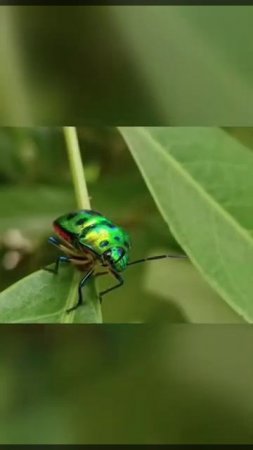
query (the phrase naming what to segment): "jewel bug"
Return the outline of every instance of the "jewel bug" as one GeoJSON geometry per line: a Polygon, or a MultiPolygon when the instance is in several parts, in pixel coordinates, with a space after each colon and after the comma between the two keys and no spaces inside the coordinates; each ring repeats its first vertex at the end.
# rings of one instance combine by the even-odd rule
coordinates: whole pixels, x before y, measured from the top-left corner
{"type": "Polygon", "coordinates": [[[48,242],[52,244],[62,251],[64,255],[58,256],[53,269],[45,268],[47,270],[56,274],[58,273],[60,263],[72,263],[76,268],[85,273],[78,286],[78,299],[76,305],[66,311],[69,312],[77,308],[83,304],[83,300],[82,289],[91,277],[99,275],[110,274],[117,280],[117,284],[99,293],[100,302],[102,302],[102,297],[111,291],[123,285],[124,281],[121,274],[128,266],[146,261],[167,258],[186,258],[186,255],[160,255],[144,258],[129,262],[129,253],[131,245],[128,233],[122,228],[112,222],[99,212],[92,210],[78,210],[59,217],[53,222],[53,226],[56,236],[49,237],[48,242]],[[97,272],[102,266],[106,270],[102,272],[97,272]]]}

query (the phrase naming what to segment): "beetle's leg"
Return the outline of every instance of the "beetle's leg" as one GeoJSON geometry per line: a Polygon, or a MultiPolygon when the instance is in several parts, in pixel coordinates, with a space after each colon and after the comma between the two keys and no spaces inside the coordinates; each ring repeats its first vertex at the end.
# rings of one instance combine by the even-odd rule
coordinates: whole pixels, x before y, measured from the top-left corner
{"type": "Polygon", "coordinates": [[[60,239],[58,239],[58,238],[54,236],[50,236],[48,239],[48,242],[58,247],[61,243],[60,239]]]}
{"type": "Polygon", "coordinates": [[[65,253],[66,252],[74,255],[75,253],[73,250],[73,246],[69,243],[58,238],[59,237],[54,236],[50,236],[48,239],[48,242],[56,247],[65,253]]]}
{"type": "Polygon", "coordinates": [[[102,302],[102,297],[106,294],[115,289],[123,285],[124,281],[122,277],[116,272],[111,270],[111,274],[117,279],[118,283],[110,288],[106,289],[106,290],[99,293],[99,298],[101,304],[102,302]]]}
{"type": "Polygon", "coordinates": [[[55,274],[58,274],[59,266],[60,262],[70,263],[70,258],[66,256],[58,256],[55,262],[55,264],[54,268],[52,268],[44,267],[44,270],[51,272],[55,274]]]}
{"type": "Polygon", "coordinates": [[[93,267],[92,269],[88,271],[82,280],[80,281],[78,289],[78,302],[72,307],[67,310],[67,314],[68,313],[76,309],[84,303],[83,301],[82,290],[83,287],[91,276],[93,275],[94,271],[93,267]]]}
{"type": "Polygon", "coordinates": [[[105,272],[99,272],[95,274],[95,277],[103,275],[107,275],[110,273],[107,271],[103,271],[105,272]]]}
{"type": "MultiPolygon", "coordinates": [[[[52,269],[53,268],[44,267],[43,269],[50,272],[57,274],[58,272],[60,262],[71,262],[71,261],[70,257],[66,256],[58,256],[55,263],[55,267],[52,269]]],[[[63,245],[62,246],[62,241],[58,238],[54,236],[50,236],[48,239],[48,242],[52,244],[58,248],[64,251],[65,250],[69,250],[67,248],[65,249],[63,245]]]]}

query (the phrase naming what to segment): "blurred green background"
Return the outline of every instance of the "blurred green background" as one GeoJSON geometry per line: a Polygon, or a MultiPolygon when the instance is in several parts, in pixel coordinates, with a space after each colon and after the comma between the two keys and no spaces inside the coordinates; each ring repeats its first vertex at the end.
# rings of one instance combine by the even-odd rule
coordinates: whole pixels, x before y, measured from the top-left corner
{"type": "Polygon", "coordinates": [[[12,326],[1,326],[1,350],[0,443],[91,443],[115,444],[210,443],[253,443],[252,421],[253,408],[252,389],[252,328],[243,326],[190,326],[184,325],[158,326],[107,326],[103,325],[63,326],[16,325],[12,326]]]}
{"type": "MultiPolygon", "coordinates": [[[[47,240],[52,233],[52,221],[60,215],[76,209],[76,204],[62,128],[37,127],[33,128],[9,128],[1,127],[0,135],[0,290],[4,289],[23,277],[53,262],[59,253],[47,240]]],[[[150,255],[170,252],[183,253],[181,249],[171,234],[167,226],[161,217],[125,143],[117,129],[112,127],[78,127],[78,134],[88,188],[92,208],[99,211],[129,231],[132,241],[131,260],[137,259],[150,255]]],[[[109,294],[102,306],[103,320],[108,323],[133,323],[154,321],[202,323],[239,323],[243,321],[208,285],[188,260],[162,260],[129,267],[124,274],[125,283],[123,287],[109,294]]],[[[228,132],[246,144],[250,150],[253,146],[253,131],[249,128],[229,128],[228,132]]],[[[98,281],[100,289],[111,284],[111,277],[101,277],[98,281]]]]}
{"type": "Polygon", "coordinates": [[[253,64],[252,60],[253,40],[252,22],[253,18],[253,6],[127,6],[0,6],[0,44],[1,60],[0,83],[0,123],[6,125],[60,125],[64,124],[157,125],[202,125],[251,126],[253,118],[253,64]]]}

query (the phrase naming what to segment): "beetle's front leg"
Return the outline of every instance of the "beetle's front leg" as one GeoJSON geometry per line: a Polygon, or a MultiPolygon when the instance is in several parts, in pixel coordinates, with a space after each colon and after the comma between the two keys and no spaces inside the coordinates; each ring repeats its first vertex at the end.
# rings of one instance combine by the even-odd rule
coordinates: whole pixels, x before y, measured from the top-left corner
{"type": "MultiPolygon", "coordinates": [[[[56,274],[58,273],[59,267],[60,262],[64,262],[66,263],[70,262],[70,258],[67,256],[65,256],[61,255],[63,256],[58,256],[55,262],[55,267],[53,268],[44,267],[43,269],[49,272],[56,274]]],[[[58,248],[60,248],[61,244],[61,242],[58,238],[54,236],[50,236],[48,240],[48,242],[52,244],[58,248]]]]}
{"type": "Polygon", "coordinates": [[[99,293],[99,297],[100,303],[102,303],[103,297],[104,295],[117,288],[118,288],[123,285],[124,281],[122,277],[116,272],[112,270],[111,269],[111,274],[117,279],[118,283],[110,288],[106,289],[106,290],[99,293]]]}
{"type": "Polygon", "coordinates": [[[44,267],[44,271],[45,270],[52,273],[57,274],[58,274],[59,266],[60,262],[70,263],[70,258],[66,256],[58,256],[55,262],[55,264],[54,268],[52,268],[44,267]]]}

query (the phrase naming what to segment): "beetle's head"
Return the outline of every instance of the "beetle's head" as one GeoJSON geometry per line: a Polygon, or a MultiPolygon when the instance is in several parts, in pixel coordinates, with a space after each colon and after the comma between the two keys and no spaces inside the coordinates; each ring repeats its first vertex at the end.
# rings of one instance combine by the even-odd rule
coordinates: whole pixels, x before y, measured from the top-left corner
{"type": "Polygon", "coordinates": [[[118,272],[124,271],[126,267],[128,262],[129,257],[127,252],[121,247],[112,247],[103,254],[103,261],[113,269],[118,272]]]}

